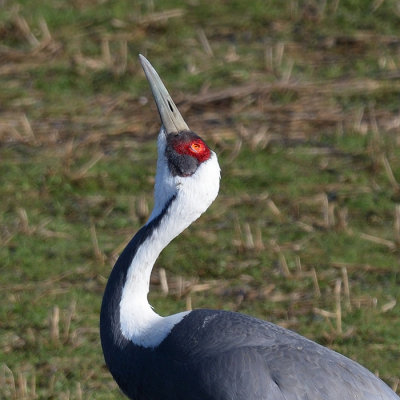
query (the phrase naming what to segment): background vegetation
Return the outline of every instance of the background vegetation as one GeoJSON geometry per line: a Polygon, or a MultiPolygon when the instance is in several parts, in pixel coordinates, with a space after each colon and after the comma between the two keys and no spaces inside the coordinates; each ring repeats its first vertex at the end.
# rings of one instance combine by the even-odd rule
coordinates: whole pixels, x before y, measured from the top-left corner
{"type": "Polygon", "coordinates": [[[110,269],[127,241],[144,222],[151,211],[156,152],[155,140],[160,122],[137,57],[139,52],[147,56],[161,75],[191,128],[202,135],[218,153],[222,168],[221,195],[206,214],[163,252],[152,275],[151,302],[162,316],[193,307],[222,308],[252,314],[297,331],[364,364],[398,391],[400,374],[400,268],[400,117],[399,113],[400,63],[400,2],[396,0],[290,0],[210,1],[40,0],[0,1],[0,399],[123,399],[104,364],[99,341],[98,318],[102,294],[110,269]]]}

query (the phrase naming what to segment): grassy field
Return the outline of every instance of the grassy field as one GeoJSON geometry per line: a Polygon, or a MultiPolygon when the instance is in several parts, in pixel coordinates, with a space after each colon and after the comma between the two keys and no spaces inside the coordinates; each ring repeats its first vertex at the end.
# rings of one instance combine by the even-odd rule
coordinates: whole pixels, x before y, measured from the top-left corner
{"type": "Polygon", "coordinates": [[[289,328],[357,360],[377,374],[400,393],[400,119],[399,115],[400,65],[400,8],[398,0],[308,0],[192,1],[55,0],[3,0],[0,18],[0,399],[123,399],[104,364],[98,334],[99,307],[107,278],[119,252],[151,212],[156,155],[155,139],[160,125],[150,92],[136,55],[145,54],[160,73],[190,127],[203,136],[218,155],[222,169],[221,194],[206,214],[164,250],[154,269],[150,297],[156,311],[163,315],[197,307],[222,308],[251,314],[289,328]]]}

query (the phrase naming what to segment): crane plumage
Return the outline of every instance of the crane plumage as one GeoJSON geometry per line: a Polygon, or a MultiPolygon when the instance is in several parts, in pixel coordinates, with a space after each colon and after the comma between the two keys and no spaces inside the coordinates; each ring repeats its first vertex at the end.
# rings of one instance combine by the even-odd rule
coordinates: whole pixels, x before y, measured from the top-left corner
{"type": "Polygon", "coordinates": [[[165,317],[158,315],[147,301],[151,271],[160,252],[207,209],[217,196],[219,188],[220,172],[217,156],[200,137],[189,129],[154,68],[144,57],[139,57],[152,90],[162,123],[158,139],[158,155],[153,210],[147,222],[130,241],[118,259],[110,275],[103,298],[100,319],[100,334],[106,364],[121,389],[129,398],[137,400],[330,400],[399,400],[398,396],[382,381],[359,364],[337,353],[288,330],[268,322],[238,313],[204,309],[183,312],[165,317]]]}

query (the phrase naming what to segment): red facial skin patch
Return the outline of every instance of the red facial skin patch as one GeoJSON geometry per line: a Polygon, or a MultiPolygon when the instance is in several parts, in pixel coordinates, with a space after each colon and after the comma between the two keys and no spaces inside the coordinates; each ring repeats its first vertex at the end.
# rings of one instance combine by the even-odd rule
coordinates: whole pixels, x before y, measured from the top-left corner
{"type": "Polygon", "coordinates": [[[197,159],[200,163],[205,161],[209,159],[211,155],[211,151],[201,138],[196,138],[188,141],[183,139],[182,141],[178,140],[173,145],[174,150],[178,153],[184,155],[188,155],[193,157],[197,159]]]}

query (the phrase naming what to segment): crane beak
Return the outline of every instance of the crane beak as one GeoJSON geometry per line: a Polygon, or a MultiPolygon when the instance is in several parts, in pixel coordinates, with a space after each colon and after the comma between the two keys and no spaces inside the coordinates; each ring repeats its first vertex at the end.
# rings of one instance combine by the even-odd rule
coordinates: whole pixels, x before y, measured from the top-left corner
{"type": "Polygon", "coordinates": [[[144,71],[151,88],[159,113],[163,125],[165,129],[166,133],[178,133],[184,131],[189,131],[188,127],[168,92],[156,71],[149,62],[143,55],[139,54],[139,58],[144,71]]]}

